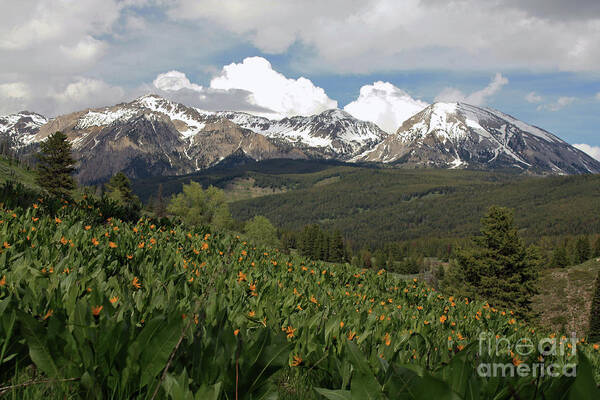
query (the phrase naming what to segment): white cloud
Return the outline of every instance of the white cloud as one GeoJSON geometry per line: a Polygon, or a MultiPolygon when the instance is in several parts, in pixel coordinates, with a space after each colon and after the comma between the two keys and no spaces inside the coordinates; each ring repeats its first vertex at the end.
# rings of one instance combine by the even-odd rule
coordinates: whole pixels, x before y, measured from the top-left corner
{"type": "Polygon", "coordinates": [[[83,38],[75,44],[71,46],[59,45],[59,48],[63,55],[73,60],[81,62],[86,62],[93,61],[100,57],[104,52],[107,46],[107,44],[88,35],[83,38]]]}
{"type": "Polygon", "coordinates": [[[80,77],[69,83],[62,91],[50,94],[50,99],[54,100],[56,113],[67,113],[71,111],[103,106],[115,104],[125,99],[125,90],[120,87],[111,85],[101,80],[80,77]]]}
{"type": "Polygon", "coordinates": [[[184,73],[177,71],[171,71],[158,75],[152,85],[161,92],[159,93],[176,101],[182,101],[195,106],[208,109],[228,109],[238,111],[246,111],[276,119],[298,115],[311,115],[319,113],[325,110],[337,107],[337,102],[329,98],[323,89],[314,85],[311,81],[303,77],[296,79],[288,78],[273,69],[269,61],[261,57],[248,57],[241,63],[234,63],[224,66],[210,82],[210,86],[206,88],[191,82],[184,73]]]}
{"type": "Polygon", "coordinates": [[[359,119],[373,122],[386,132],[391,133],[395,132],[404,121],[424,108],[428,106],[428,103],[412,98],[408,93],[388,82],[377,81],[370,85],[365,85],[361,87],[359,97],[354,101],[345,106],[344,110],[359,119]]]}
{"type": "Polygon", "coordinates": [[[564,97],[559,97],[555,102],[542,105],[538,106],[537,109],[539,111],[545,110],[555,112],[560,110],[576,101],[576,97],[570,97],[562,96],[564,97]]]}
{"type": "Polygon", "coordinates": [[[159,74],[152,83],[157,88],[161,90],[168,91],[177,91],[183,89],[188,89],[196,91],[202,91],[203,87],[199,85],[191,83],[190,81],[184,73],[177,71],[173,70],[166,73],[159,74]]]}
{"type": "Polygon", "coordinates": [[[510,81],[500,73],[496,73],[488,85],[484,88],[467,95],[458,89],[449,87],[442,90],[435,99],[436,102],[463,102],[474,105],[479,106],[485,105],[490,97],[502,89],[501,88],[510,81]]]}
{"type": "Polygon", "coordinates": [[[236,89],[247,91],[251,93],[251,102],[256,105],[273,111],[273,115],[287,116],[316,114],[325,110],[337,107],[337,102],[329,98],[323,89],[314,85],[310,80],[303,77],[296,79],[291,79],[272,69],[271,63],[262,57],[248,57],[241,63],[234,63],[224,66],[220,74],[211,80],[210,85],[211,89],[229,90],[236,89]]]}
{"type": "Polygon", "coordinates": [[[581,5],[561,8],[560,12],[540,12],[547,6],[526,7],[520,1],[506,0],[485,1],[477,0],[445,1],[439,0],[365,0],[361,1],[333,0],[325,2],[317,0],[282,0],[275,2],[268,0],[232,0],[225,2],[221,0],[177,0],[170,3],[169,15],[172,19],[194,21],[200,24],[211,23],[236,35],[264,52],[271,53],[282,53],[298,43],[314,51],[311,57],[303,57],[296,60],[298,66],[306,69],[353,73],[363,73],[394,69],[437,68],[441,66],[449,69],[486,68],[539,70],[598,71],[600,63],[600,24],[594,10],[579,13],[570,18],[564,18],[566,8],[585,8],[581,5]]]}
{"type": "Polygon", "coordinates": [[[484,105],[487,103],[487,99],[499,91],[505,85],[509,82],[507,78],[503,76],[499,73],[496,73],[490,84],[483,89],[475,92],[468,96],[465,100],[467,103],[475,105],[484,105]]]}
{"type": "Polygon", "coordinates": [[[30,48],[37,48],[58,43],[67,43],[67,46],[73,45],[86,36],[106,33],[117,19],[121,8],[117,0],[104,0],[100,2],[93,0],[79,0],[75,2],[56,0],[45,0],[41,1],[3,2],[2,7],[3,11],[0,17],[0,49],[24,50],[30,48]]]}
{"type": "Polygon", "coordinates": [[[595,159],[600,161],[600,146],[591,146],[587,144],[574,144],[573,146],[586,153],[595,159]]]}
{"type": "Polygon", "coordinates": [[[12,82],[8,83],[0,84],[0,98],[11,99],[26,99],[30,97],[30,91],[29,86],[22,82],[12,82]]]}
{"type": "Polygon", "coordinates": [[[530,103],[538,103],[542,101],[542,97],[536,93],[534,92],[529,92],[525,97],[526,101],[530,103]]]}

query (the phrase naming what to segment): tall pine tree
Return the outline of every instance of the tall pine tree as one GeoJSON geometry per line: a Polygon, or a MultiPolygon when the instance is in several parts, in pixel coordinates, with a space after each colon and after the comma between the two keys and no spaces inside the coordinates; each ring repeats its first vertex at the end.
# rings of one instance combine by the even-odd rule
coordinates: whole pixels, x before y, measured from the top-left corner
{"type": "Polygon", "coordinates": [[[466,297],[487,300],[493,307],[513,310],[521,317],[532,317],[531,300],[533,295],[537,293],[536,286],[539,261],[536,252],[526,249],[515,227],[513,214],[511,210],[505,208],[492,206],[482,220],[481,236],[472,239],[475,245],[473,249],[457,251],[457,264],[454,269],[454,282],[460,285],[460,294],[466,297]]]}
{"type": "Polygon", "coordinates": [[[344,261],[344,244],[342,236],[339,230],[336,230],[333,235],[330,241],[329,254],[330,261],[335,262],[340,262],[344,261]]]}
{"type": "Polygon", "coordinates": [[[554,250],[551,265],[554,267],[563,268],[570,264],[569,263],[567,251],[565,246],[560,246],[560,245],[554,250]]]}
{"type": "Polygon", "coordinates": [[[75,170],[74,166],[75,162],[71,153],[71,145],[67,140],[67,136],[60,132],[56,132],[50,136],[40,144],[40,151],[37,156],[38,160],[37,173],[37,183],[44,189],[53,196],[66,199],[70,198],[72,190],[75,188],[75,181],[72,175],[75,170]]]}
{"type": "Polygon", "coordinates": [[[580,264],[585,262],[590,259],[592,254],[591,249],[590,242],[586,236],[582,236],[577,239],[575,251],[574,260],[576,264],[580,264]]]}
{"type": "Polygon", "coordinates": [[[129,180],[125,174],[121,172],[117,172],[105,186],[105,195],[112,200],[124,207],[127,211],[127,220],[134,220],[138,218],[141,210],[142,206],[141,202],[138,197],[134,194],[129,180]]]}

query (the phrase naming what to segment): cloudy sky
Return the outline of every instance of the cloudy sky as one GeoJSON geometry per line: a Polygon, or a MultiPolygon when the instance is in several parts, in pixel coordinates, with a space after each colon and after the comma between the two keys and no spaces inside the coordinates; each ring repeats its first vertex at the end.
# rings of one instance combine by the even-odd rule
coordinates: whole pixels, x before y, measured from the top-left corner
{"type": "Polygon", "coordinates": [[[596,0],[343,0],[251,0],[0,0],[0,115],[27,109],[52,116],[88,107],[114,104],[151,92],[208,110],[228,109],[243,110],[271,117],[313,114],[337,106],[362,119],[374,121],[387,131],[394,131],[404,119],[434,101],[460,101],[497,108],[520,119],[542,127],[600,157],[600,1],[596,0]]]}

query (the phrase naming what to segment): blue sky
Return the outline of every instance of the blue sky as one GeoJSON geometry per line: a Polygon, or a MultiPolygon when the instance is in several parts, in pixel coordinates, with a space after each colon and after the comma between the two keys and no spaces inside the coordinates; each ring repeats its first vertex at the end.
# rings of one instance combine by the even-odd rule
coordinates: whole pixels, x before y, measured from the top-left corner
{"type": "Polygon", "coordinates": [[[554,133],[569,142],[597,146],[600,151],[600,1],[591,0],[532,0],[525,2],[514,0],[380,0],[282,1],[152,0],[30,0],[19,2],[0,0],[0,60],[0,115],[28,108],[50,116],[86,108],[114,104],[151,91],[204,109],[237,109],[274,117],[314,113],[338,105],[360,118],[372,120],[392,132],[405,116],[434,101],[466,101],[498,109],[554,133]]]}

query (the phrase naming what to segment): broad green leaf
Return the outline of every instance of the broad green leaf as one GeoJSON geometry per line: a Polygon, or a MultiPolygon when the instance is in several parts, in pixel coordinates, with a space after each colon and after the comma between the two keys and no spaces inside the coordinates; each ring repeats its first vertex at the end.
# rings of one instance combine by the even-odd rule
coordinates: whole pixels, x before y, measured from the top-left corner
{"type": "Polygon", "coordinates": [[[329,400],[352,400],[352,398],[351,391],[347,390],[332,390],[321,388],[314,388],[314,390],[322,396],[329,400]]]}
{"type": "Polygon", "coordinates": [[[36,365],[39,368],[51,378],[56,378],[60,376],[60,372],[43,338],[43,334],[41,332],[41,328],[38,322],[30,316],[23,314],[19,319],[21,322],[21,330],[26,340],[29,350],[29,354],[32,360],[36,365]]]}

